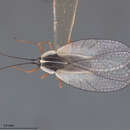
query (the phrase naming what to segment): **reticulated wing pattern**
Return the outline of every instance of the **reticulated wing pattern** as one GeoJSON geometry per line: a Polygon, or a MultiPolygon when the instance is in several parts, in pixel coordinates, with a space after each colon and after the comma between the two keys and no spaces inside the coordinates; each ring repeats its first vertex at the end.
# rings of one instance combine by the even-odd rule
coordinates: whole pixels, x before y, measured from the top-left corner
{"type": "Polygon", "coordinates": [[[77,42],[73,42],[70,44],[66,45],[61,48],[57,49],[57,54],[64,57],[67,56],[73,58],[70,61],[69,65],[66,65],[64,69],[56,71],[56,75],[62,80],[67,83],[73,86],[81,89],[93,91],[106,92],[115,91],[125,87],[130,83],[130,72],[128,67],[130,62],[130,50],[128,47],[121,43],[116,41],[104,40],[82,40],[77,42]],[[77,56],[78,58],[75,57],[77,56]],[[77,70],[79,71],[74,71],[77,70]]]}
{"type": "Polygon", "coordinates": [[[78,61],[72,64],[79,64],[79,66],[87,68],[88,65],[88,69],[92,71],[106,71],[104,72],[110,71],[117,70],[121,68],[122,68],[130,63],[130,53],[128,52],[109,52],[111,53],[107,53],[96,56],[92,58],[88,59],[87,58],[80,61],[78,61]]]}
{"type": "Polygon", "coordinates": [[[130,80],[130,72],[126,66],[125,68],[117,70],[110,72],[91,72],[84,70],[84,73],[72,73],[68,71],[59,70],[56,72],[56,76],[62,80],[66,83],[72,85],[74,87],[79,88],[84,90],[93,91],[102,92],[106,92],[115,91],[125,87],[129,84],[130,80]]]}
{"type": "Polygon", "coordinates": [[[110,52],[129,52],[130,50],[128,47],[120,42],[116,41],[106,40],[102,40],[91,39],[87,40],[82,40],[74,42],[70,42],[72,43],[66,45],[61,48],[58,49],[57,52],[58,53],[61,55],[76,55],[91,56],[89,57],[99,55],[110,52]]]}
{"type": "Polygon", "coordinates": [[[88,69],[92,71],[106,71],[104,72],[116,70],[125,66],[130,63],[130,50],[128,47],[121,43],[116,41],[104,40],[82,40],[77,42],[72,42],[72,43],[63,47],[59,49],[58,49],[57,53],[61,56],[68,55],[79,56],[84,57],[84,59],[73,64],[81,63],[79,64],[82,68],[83,67],[87,68],[88,65],[88,69]]]}

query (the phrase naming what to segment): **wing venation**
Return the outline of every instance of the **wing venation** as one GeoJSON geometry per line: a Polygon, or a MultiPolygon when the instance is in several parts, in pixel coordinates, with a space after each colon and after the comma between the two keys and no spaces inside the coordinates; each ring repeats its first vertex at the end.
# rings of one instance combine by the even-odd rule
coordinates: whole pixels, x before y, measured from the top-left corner
{"type": "Polygon", "coordinates": [[[80,40],[82,41],[73,42],[60,48],[57,50],[57,54],[62,57],[71,57],[71,60],[69,60],[69,64],[64,67],[64,69],[56,71],[56,75],[62,80],[68,84],[69,84],[75,87],[86,90],[104,92],[115,91],[125,87],[130,83],[130,71],[128,67],[129,67],[130,59],[130,49],[126,46],[123,44],[119,42],[107,40],[80,40]]]}
{"type": "Polygon", "coordinates": [[[74,87],[79,88],[84,90],[93,91],[102,92],[106,92],[115,91],[125,87],[130,83],[130,72],[126,66],[125,68],[117,70],[110,72],[92,72],[86,71],[86,73],[71,73],[68,71],[59,70],[56,72],[56,76],[62,80],[66,83],[74,87]]]}

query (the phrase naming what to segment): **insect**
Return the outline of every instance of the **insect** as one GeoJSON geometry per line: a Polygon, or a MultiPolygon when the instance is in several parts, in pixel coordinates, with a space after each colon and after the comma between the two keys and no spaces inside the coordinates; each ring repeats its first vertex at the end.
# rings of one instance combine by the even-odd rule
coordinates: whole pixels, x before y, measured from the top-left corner
{"type": "Polygon", "coordinates": [[[46,72],[41,78],[45,78],[49,74],[55,74],[59,81],[59,85],[61,88],[61,80],[71,86],[85,90],[102,92],[106,92],[115,91],[125,87],[130,83],[130,73],[129,69],[130,57],[130,49],[125,45],[120,42],[116,41],[106,40],[99,40],[93,39],[83,40],[72,42],[70,40],[76,14],[76,10],[78,5],[78,0],[53,0],[54,27],[54,45],[56,49],[54,51],[52,44],[49,42],[41,42],[35,43],[30,41],[16,40],[19,42],[23,42],[29,44],[34,44],[41,48],[40,49],[42,55],[35,59],[23,58],[19,57],[15,57],[0,53],[1,55],[28,61],[29,62],[22,63],[1,68],[2,69],[8,68],[10,67],[22,71],[29,73],[35,72],[40,69],[46,72]],[[27,64],[34,64],[38,66],[31,70],[25,70],[17,66],[23,65],[27,64]],[[44,53],[44,47],[41,45],[47,43],[51,50],[44,53]]]}

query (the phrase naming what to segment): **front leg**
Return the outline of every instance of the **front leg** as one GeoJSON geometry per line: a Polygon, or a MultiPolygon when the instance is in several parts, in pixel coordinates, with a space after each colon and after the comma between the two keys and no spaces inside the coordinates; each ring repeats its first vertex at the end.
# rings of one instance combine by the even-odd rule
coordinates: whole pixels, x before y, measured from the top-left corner
{"type": "Polygon", "coordinates": [[[47,41],[34,42],[32,41],[20,40],[16,40],[16,42],[21,42],[27,44],[32,44],[38,46],[40,49],[41,54],[45,53],[44,52],[44,49],[42,45],[43,44],[48,44],[50,49],[52,50],[53,48],[52,43],[47,41]]]}
{"type": "Polygon", "coordinates": [[[41,69],[39,68],[41,67],[37,67],[30,70],[26,70],[22,68],[14,66],[12,67],[10,67],[19,71],[20,71],[30,74],[30,73],[35,72],[41,69]]]}

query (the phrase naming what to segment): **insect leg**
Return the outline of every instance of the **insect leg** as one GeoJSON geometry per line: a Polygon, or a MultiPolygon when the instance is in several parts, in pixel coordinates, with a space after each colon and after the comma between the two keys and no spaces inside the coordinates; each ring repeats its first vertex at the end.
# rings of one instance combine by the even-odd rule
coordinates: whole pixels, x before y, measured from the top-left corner
{"type": "Polygon", "coordinates": [[[20,40],[16,40],[16,42],[19,42],[27,44],[34,44],[34,42],[32,41],[20,40]]]}
{"type": "Polygon", "coordinates": [[[57,77],[56,76],[56,80],[59,80],[59,88],[62,88],[62,81],[57,77]]]}
{"type": "Polygon", "coordinates": [[[38,46],[44,44],[48,44],[50,49],[53,50],[53,47],[51,42],[47,41],[41,41],[36,43],[38,46]]]}
{"type": "Polygon", "coordinates": [[[26,70],[22,68],[14,66],[12,67],[10,67],[19,71],[20,71],[30,74],[30,73],[35,72],[41,69],[39,68],[41,67],[37,67],[30,70],[26,70]]]}
{"type": "Polygon", "coordinates": [[[44,49],[42,45],[40,44],[42,43],[36,43],[36,44],[40,49],[41,54],[45,53],[44,52],[44,49]]]}
{"type": "Polygon", "coordinates": [[[52,50],[53,48],[52,43],[47,41],[36,42],[23,40],[16,40],[16,42],[22,42],[26,44],[30,44],[37,45],[40,49],[41,54],[45,53],[44,52],[44,49],[42,45],[43,44],[48,44],[50,49],[52,50]]]}
{"type": "Polygon", "coordinates": [[[50,74],[46,73],[44,74],[39,78],[43,79],[50,74]]]}
{"type": "Polygon", "coordinates": [[[44,52],[44,49],[39,41],[38,43],[32,41],[20,40],[16,40],[16,42],[21,42],[26,44],[30,44],[37,45],[40,49],[41,54],[45,53],[44,52]]]}
{"type": "Polygon", "coordinates": [[[69,38],[66,42],[66,44],[69,44],[70,42],[69,38]]]}

